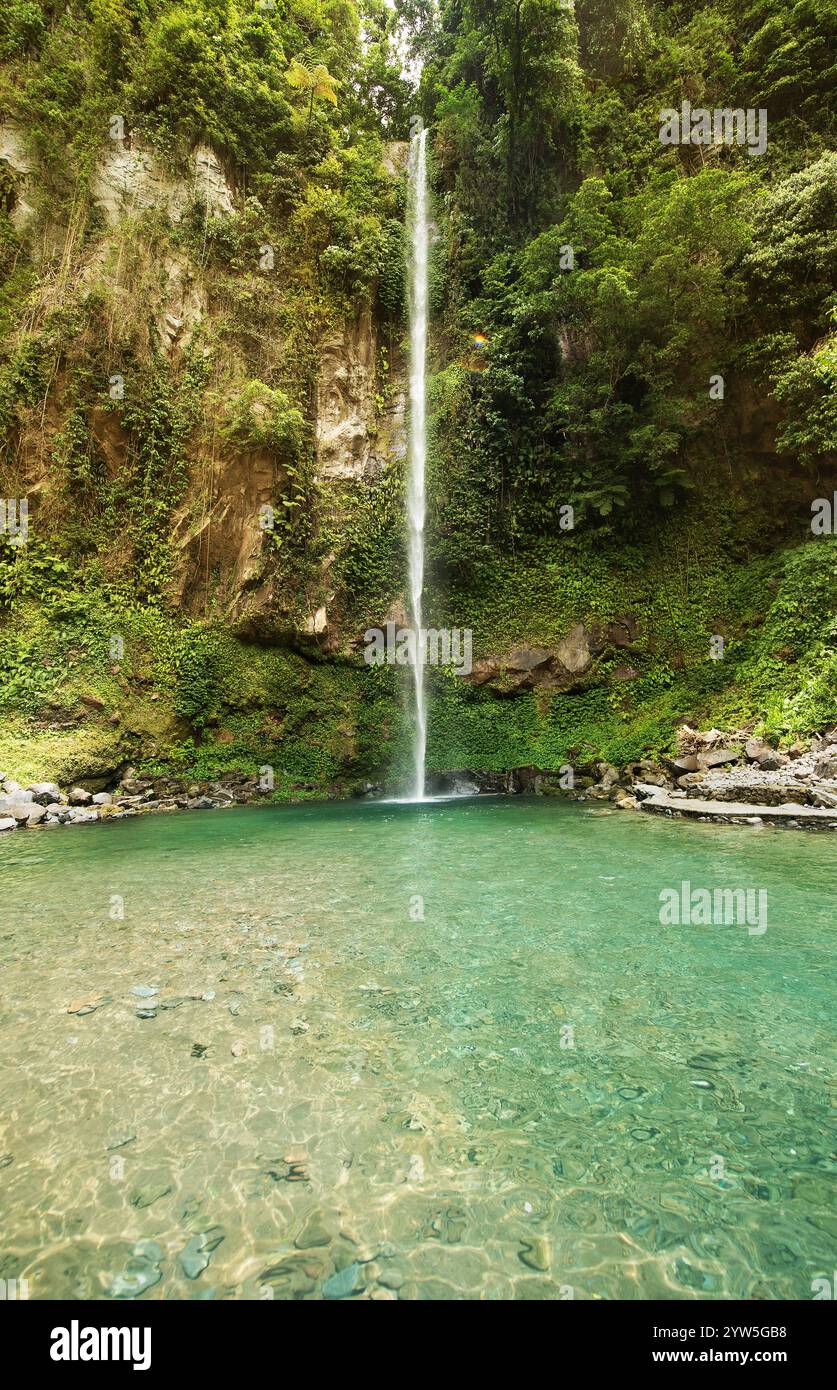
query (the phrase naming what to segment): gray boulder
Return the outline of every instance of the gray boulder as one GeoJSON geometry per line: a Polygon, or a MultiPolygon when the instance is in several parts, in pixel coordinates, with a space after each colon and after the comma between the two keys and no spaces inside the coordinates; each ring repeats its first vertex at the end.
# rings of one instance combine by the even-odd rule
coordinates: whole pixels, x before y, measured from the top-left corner
{"type": "Polygon", "coordinates": [[[4,795],[0,796],[0,807],[6,808],[12,804],[20,804],[26,802],[32,803],[33,799],[31,791],[23,790],[16,782],[10,781],[4,784],[4,795]]]}
{"type": "Polygon", "coordinates": [[[811,799],[814,805],[824,808],[829,809],[837,808],[837,789],[827,788],[823,786],[819,786],[814,789],[811,794],[811,799]]]}
{"type": "Polygon", "coordinates": [[[785,753],[770,749],[758,758],[759,765],[763,770],[770,771],[777,771],[791,760],[785,753]]]}
{"type": "Polygon", "coordinates": [[[0,817],[0,832],[7,831],[15,829],[17,824],[16,820],[12,817],[2,816],[4,817],[0,817]]]}
{"type": "Polygon", "coordinates": [[[641,801],[647,799],[653,800],[661,795],[661,790],[657,785],[638,781],[634,785],[632,790],[637,799],[641,801]]]}
{"type": "Polygon", "coordinates": [[[697,755],[690,753],[685,753],[673,760],[672,759],[670,764],[676,773],[683,774],[695,772],[699,770],[699,764],[697,755]]]}
{"type": "Polygon", "coordinates": [[[61,793],[59,786],[52,782],[40,782],[28,784],[27,790],[31,792],[33,800],[41,805],[45,805],[60,799],[61,793]]]}
{"type": "Polygon", "coordinates": [[[612,765],[605,763],[599,764],[600,772],[600,788],[607,792],[620,782],[620,774],[618,769],[612,765]]]}
{"type": "Polygon", "coordinates": [[[735,750],[721,749],[719,750],[697,754],[697,761],[700,768],[705,770],[716,766],[720,766],[729,763],[737,762],[740,756],[739,752],[735,750]]]}
{"type": "Polygon", "coordinates": [[[109,805],[113,803],[113,798],[111,794],[107,792],[97,792],[92,797],[92,803],[96,805],[109,805]]]}
{"type": "Polygon", "coordinates": [[[90,792],[80,787],[75,787],[70,790],[68,797],[69,804],[72,806],[84,806],[90,804],[93,798],[90,792]]]}
{"type": "Polygon", "coordinates": [[[90,809],[83,807],[72,807],[68,814],[68,823],[73,824],[95,821],[98,819],[98,810],[90,809]]]}

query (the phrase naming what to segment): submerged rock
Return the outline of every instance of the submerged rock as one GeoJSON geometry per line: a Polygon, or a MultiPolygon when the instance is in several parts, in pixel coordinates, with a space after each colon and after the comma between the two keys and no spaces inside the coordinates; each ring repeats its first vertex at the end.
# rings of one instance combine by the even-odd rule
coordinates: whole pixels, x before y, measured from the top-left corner
{"type": "Polygon", "coordinates": [[[224,1231],[219,1227],[213,1227],[208,1231],[192,1237],[182,1251],[177,1255],[177,1259],[186,1277],[194,1281],[209,1266],[211,1253],[224,1241],[224,1231]]]}
{"type": "Polygon", "coordinates": [[[306,1182],[310,1181],[307,1170],[308,1152],[304,1147],[296,1146],[288,1150],[283,1157],[283,1161],[287,1166],[287,1172],[283,1175],[288,1182],[306,1182]]]}
{"type": "Polygon", "coordinates": [[[551,1260],[551,1253],[550,1242],[546,1236],[535,1235],[522,1242],[522,1248],[518,1253],[518,1257],[523,1264],[532,1269],[543,1272],[550,1268],[551,1260]]]}
{"type": "Polygon", "coordinates": [[[326,1227],[323,1214],[315,1210],[309,1216],[294,1243],[295,1247],[299,1250],[304,1250],[322,1247],[330,1245],[332,1237],[326,1227]]]}
{"type": "Polygon", "coordinates": [[[66,1006],[66,1012],[73,1015],[84,1016],[89,1014],[110,1002],[110,997],[100,994],[87,996],[75,1000],[66,1006]]]}
{"type": "Polygon", "coordinates": [[[161,1264],[164,1258],[164,1251],[155,1241],[143,1240],[136,1244],[123,1270],[111,1279],[109,1289],[110,1295],[115,1298],[135,1298],[158,1283],[162,1276],[161,1264]]]}
{"type": "Polygon", "coordinates": [[[336,1300],[348,1297],[359,1290],[360,1286],[359,1279],[361,1266],[358,1262],[354,1262],[344,1269],[330,1276],[322,1286],[322,1293],[325,1300],[336,1300]]]}
{"type": "Polygon", "coordinates": [[[131,1197],[131,1205],[139,1209],[145,1209],[161,1198],[168,1195],[172,1190],[170,1182],[163,1175],[157,1176],[152,1175],[143,1186],[137,1189],[131,1197]]]}

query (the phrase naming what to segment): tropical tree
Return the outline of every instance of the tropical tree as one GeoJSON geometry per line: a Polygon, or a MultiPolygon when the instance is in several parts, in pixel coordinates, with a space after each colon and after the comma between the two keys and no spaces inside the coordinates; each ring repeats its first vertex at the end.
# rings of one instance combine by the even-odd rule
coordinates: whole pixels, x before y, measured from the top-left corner
{"type": "Polygon", "coordinates": [[[336,89],[340,84],[328,71],[324,64],[318,63],[309,67],[298,58],[294,58],[286,73],[286,80],[291,87],[308,94],[309,100],[306,133],[310,128],[315,100],[320,99],[325,100],[337,107],[337,98],[336,89]]]}

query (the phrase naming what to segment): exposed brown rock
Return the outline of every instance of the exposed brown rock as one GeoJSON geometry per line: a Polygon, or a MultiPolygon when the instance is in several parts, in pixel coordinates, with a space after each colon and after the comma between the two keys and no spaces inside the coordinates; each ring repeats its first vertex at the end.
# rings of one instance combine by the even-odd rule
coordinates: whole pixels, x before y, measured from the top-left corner
{"type": "Polygon", "coordinates": [[[469,679],[477,685],[490,684],[501,694],[529,690],[565,690],[573,687],[590,671],[594,658],[602,649],[600,636],[578,623],[553,649],[525,644],[512,648],[506,655],[481,659],[475,663],[469,679]]]}
{"type": "Polygon", "coordinates": [[[388,457],[403,457],[406,450],[405,417],[405,397],[403,389],[398,389],[380,416],[378,412],[377,335],[371,312],[366,310],[325,338],[320,347],[320,370],[316,402],[316,450],[318,475],[324,479],[361,479],[376,475],[388,457]]]}

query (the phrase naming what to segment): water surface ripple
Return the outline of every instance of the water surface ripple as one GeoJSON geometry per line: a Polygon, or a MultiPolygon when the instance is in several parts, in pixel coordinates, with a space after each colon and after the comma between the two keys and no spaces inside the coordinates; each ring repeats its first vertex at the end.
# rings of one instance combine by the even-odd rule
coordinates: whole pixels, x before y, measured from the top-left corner
{"type": "Polygon", "coordinates": [[[833,1133],[829,1126],[837,861],[831,836],[678,823],[543,800],[490,798],[412,805],[355,804],[183,814],[4,836],[0,842],[0,1067],[0,1277],[27,1278],[30,1298],[732,1298],[810,1299],[812,1279],[834,1270],[833,1133]],[[687,879],[694,886],[764,888],[769,926],[761,937],[735,926],[661,926],[658,893],[687,879]]]}

